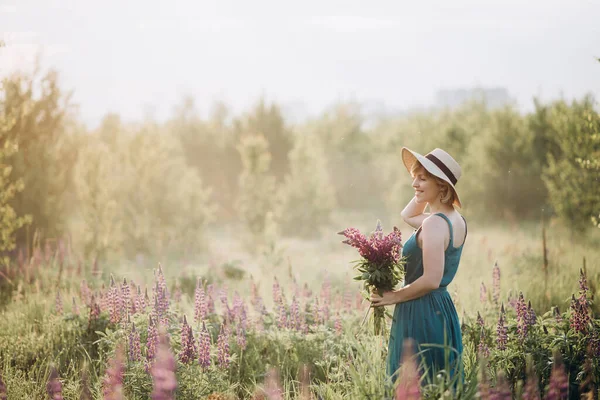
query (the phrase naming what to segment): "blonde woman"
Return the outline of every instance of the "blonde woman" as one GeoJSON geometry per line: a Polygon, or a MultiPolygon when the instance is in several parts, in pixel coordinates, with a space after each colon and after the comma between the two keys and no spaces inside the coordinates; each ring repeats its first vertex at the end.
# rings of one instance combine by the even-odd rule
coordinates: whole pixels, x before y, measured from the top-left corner
{"type": "Polygon", "coordinates": [[[402,148],[402,160],[413,179],[412,186],[416,194],[401,213],[402,219],[417,230],[404,244],[402,254],[406,259],[406,273],[404,286],[398,290],[386,292],[381,296],[373,292],[371,300],[373,306],[395,305],[388,349],[387,371],[394,381],[402,355],[404,340],[411,340],[414,346],[413,354],[417,353],[424,368],[421,372],[433,377],[439,369],[446,369],[453,378],[458,371],[462,375],[461,355],[463,350],[460,324],[454,304],[447,288],[457,272],[467,233],[466,219],[455,209],[462,206],[455,186],[462,173],[459,164],[446,152],[437,148],[424,156],[406,148],[402,148]],[[424,212],[429,205],[429,213],[424,212]]]}

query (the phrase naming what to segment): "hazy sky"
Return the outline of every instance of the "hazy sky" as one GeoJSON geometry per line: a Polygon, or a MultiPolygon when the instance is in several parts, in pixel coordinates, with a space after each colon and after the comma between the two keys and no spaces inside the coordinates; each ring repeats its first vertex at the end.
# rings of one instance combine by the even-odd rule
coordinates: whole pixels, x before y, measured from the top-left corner
{"type": "Polygon", "coordinates": [[[29,66],[37,48],[44,48],[43,63],[61,70],[62,87],[74,90],[73,100],[79,104],[83,120],[94,126],[106,112],[117,111],[127,119],[138,119],[150,111],[160,120],[168,116],[184,95],[193,95],[201,112],[206,113],[217,99],[228,103],[237,111],[246,109],[262,96],[281,103],[296,115],[320,112],[338,100],[352,99],[396,110],[433,105],[436,90],[480,86],[506,88],[522,109],[530,109],[534,95],[544,99],[580,97],[589,91],[600,97],[600,33],[600,0],[557,1],[553,0],[366,1],[339,1],[305,0],[300,2],[221,0],[216,1],[86,0],[0,0],[0,33],[8,45],[0,51],[0,74],[20,66],[29,66]]]}

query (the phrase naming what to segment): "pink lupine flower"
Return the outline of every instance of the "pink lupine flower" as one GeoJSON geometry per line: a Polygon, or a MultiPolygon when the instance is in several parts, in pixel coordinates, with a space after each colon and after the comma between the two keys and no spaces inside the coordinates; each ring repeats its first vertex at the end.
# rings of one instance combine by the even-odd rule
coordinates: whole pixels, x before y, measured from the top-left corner
{"type": "Polygon", "coordinates": [[[80,297],[85,304],[89,306],[91,298],[91,291],[85,279],[83,279],[80,284],[80,297]]]}
{"type": "Polygon", "coordinates": [[[110,323],[116,324],[121,321],[122,313],[122,305],[121,294],[119,289],[115,283],[114,279],[111,274],[111,281],[109,291],[110,323]]]}
{"type": "Polygon", "coordinates": [[[48,381],[46,387],[47,392],[51,400],[63,400],[62,391],[62,385],[59,379],[58,373],[55,367],[51,367],[51,369],[48,381]]]}
{"type": "Polygon", "coordinates": [[[184,314],[181,330],[181,349],[180,353],[179,358],[182,363],[187,364],[196,359],[197,352],[195,338],[194,339],[192,328],[188,324],[184,314]]]}
{"type": "Polygon", "coordinates": [[[482,317],[479,312],[478,310],[477,315],[477,323],[480,327],[484,327],[485,325],[485,323],[482,317]]]}
{"type": "Polygon", "coordinates": [[[176,361],[170,349],[168,339],[163,329],[160,335],[159,342],[157,350],[156,359],[150,370],[153,382],[153,391],[151,396],[152,400],[173,400],[177,386],[176,375],[175,377],[176,367],[176,361]]]}
{"type": "Polygon", "coordinates": [[[206,316],[207,312],[207,307],[206,303],[205,292],[202,283],[201,278],[198,278],[197,283],[195,290],[194,301],[194,322],[198,323],[203,320],[206,316]]]}
{"type": "Polygon", "coordinates": [[[489,399],[492,400],[512,400],[512,395],[510,387],[508,381],[506,380],[504,372],[500,370],[497,375],[497,380],[496,385],[491,391],[489,399]]]}
{"type": "Polygon", "coordinates": [[[75,300],[75,297],[72,297],[72,311],[73,315],[79,315],[80,313],[79,307],[75,300]]]}
{"type": "Polygon", "coordinates": [[[531,365],[528,369],[527,379],[523,393],[522,398],[524,400],[541,400],[541,396],[540,394],[538,382],[539,382],[534,369],[531,365]]]}
{"type": "Polygon", "coordinates": [[[90,301],[90,308],[89,321],[91,322],[97,320],[101,312],[100,307],[96,301],[96,299],[94,295],[92,295],[90,301]]]}
{"type": "Polygon", "coordinates": [[[301,321],[299,307],[299,305],[296,297],[294,296],[292,300],[292,303],[290,307],[290,320],[289,325],[291,329],[299,330],[300,329],[301,321]]]}
{"type": "Polygon", "coordinates": [[[241,314],[243,311],[243,301],[238,292],[234,292],[233,305],[233,309],[232,314],[236,319],[240,320],[241,316],[241,314]]]}
{"type": "Polygon", "coordinates": [[[555,352],[554,357],[554,362],[551,373],[549,385],[546,394],[545,399],[550,400],[560,400],[568,398],[568,378],[562,361],[558,352],[555,352]]]}
{"type": "Polygon", "coordinates": [[[278,316],[277,325],[279,329],[284,329],[288,327],[288,323],[287,312],[285,305],[281,302],[278,306],[278,316]]]}
{"type": "Polygon", "coordinates": [[[245,331],[242,326],[238,324],[237,326],[236,339],[238,345],[241,350],[245,350],[247,346],[246,334],[245,331]]]}
{"type": "Polygon", "coordinates": [[[158,328],[157,326],[158,322],[149,315],[149,320],[147,336],[147,354],[146,356],[148,361],[152,361],[156,355],[158,338],[158,328]]]}
{"type": "Polygon", "coordinates": [[[520,292],[516,307],[517,317],[517,329],[519,334],[519,338],[522,340],[526,337],[528,329],[528,325],[529,315],[526,303],[525,302],[524,297],[522,292],[520,292]]]}
{"type": "Polygon", "coordinates": [[[498,265],[498,264],[497,260],[494,265],[493,272],[493,298],[494,304],[497,304],[500,296],[500,269],[498,265]]]}
{"type": "Polygon", "coordinates": [[[531,301],[529,301],[528,304],[527,312],[525,317],[526,317],[527,324],[528,326],[532,326],[536,324],[537,318],[535,312],[531,305],[531,301]]]}
{"type": "Polygon", "coordinates": [[[123,399],[123,376],[125,368],[121,346],[118,346],[114,356],[111,360],[105,374],[106,374],[103,381],[103,398],[106,400],[119,400],[123,399]]]}
{"type": "Polygon", "coordinates": [[[235,318],[233,311],[229,306],[228,301],[228,295],[226,289],[227,288],[221,288],[219,295],[220,300],[223,307],[223,314],[224,320],[228,323],[233,323],[235,318]]]}
{"type": "Polygon", "coordinates": [[[265,384],[265,395],[268,400],[283,400],[283,390],[280,383],[279,373],[277,369],[271,368],[267,373],[265,384]]]}
{"type": "Polygon", "coordinates": [[[217,342],[218,352],[218,362],[220,367],[224,369],[228,368],[230,363],[229,344],[229,330],[225,324],[221,326],[221,330],[218,336],[217,342]]]}
{"type": "Polygon", "coordinates": [[[57,292],[55,300],[55,310],[58,316],[63,314],[63,304],[62,299],[60,294],[60,290],[57,290],[57,292]]]}
{"type": "Polygon", "coordinates": [[[500,350],[505,350],[507,342],[508,342],[507,327],[505,324],[505,314],[504,305],[502,304],[499,318],[497,326],[497,348],[500,350]]]}
{"type": "Polygon", "coordinates": [[[206,296],[207,294],[207,305],[208,313],[210,314],[214,314],[215,312],[215,305],[213,296],[214,294],[214,285],[210,283],[207,287],[206,296]]]}
{"type": "Polygon", "coordinates": [[[576,299],[572,294],[571,311],[570,325],[575,331],[583,333],[587,330],[587,326],[591,319],[587,305],[587,304],[583,305],[580,299],[576,299]]]}
{"type": "Polygon", "coordinates": [[[338,335],[341,335],[343,331],[343,329],[341,317],[339,310],[336,314],[336,317],[334,325],[335,331],[338,335]]]}
{"type": "Polygon", "coordinates": [[[126,311],[132,312],[131,305],[131,296],[130,287],[125,277],[121,286],[121,302],[122,314],[124,315],[126,311]]]}
{"type": "Polygon", "coordinates": [[[141,352],[140,337],[139,333],[136,329],[133,323],[129,336],[128,340],[129,346],[129,361],[136,362],[141,360],[141,352]]]}
{"type": "Polygon", "coordinates": [[[210,353],[211,341],[210,334],[207,329],[204,321],[202,325],[202,330],[199,336],[199,349],[198,353],[199,357],[199,363],[203,369],[207,369],[210,365],[211,361],[210,357],[210,353]]]}
{"type": "Polygon", "coordinates": [[[420,375],[413,351],[414,342],[410,339],[406,339],[403,344],[403,350],[399,374],[397,380],[397,385],[395,393],[395,400],[416,400],[421,399],[420,375]]]}
{"type": "Polygon", "coordinates": [[[482,327],[480,335],[480,339],[478,347],[478,353],[482,356],[486,358],[488,358],[490,354],[490,350],[488,346],[485,341],[485,331],[482,327]]]}
{"type": "Polygon", "coordinates": [[[485,285],[484,282],[481,282],[480,291],[480,301],[481,303],[485,303],[487,299],[487,290],[485,285]]]}

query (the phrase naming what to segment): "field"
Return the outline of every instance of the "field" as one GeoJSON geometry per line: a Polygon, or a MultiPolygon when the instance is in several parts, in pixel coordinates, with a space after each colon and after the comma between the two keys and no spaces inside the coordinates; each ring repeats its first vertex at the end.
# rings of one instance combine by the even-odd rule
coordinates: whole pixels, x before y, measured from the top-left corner
{"type": "MultiPolygon", "coordinates": [[[[66,246],[39,247],[39,254],[18,267],[28,274],[31,284],[18,283],[2,311],[0,321],[0,373],[8,399],[45,398],[47,389],[60,386],[63,398],[115,398],[142,399],[174,387],[177,398],[193,399],[262,398],[380,399],[394,395],[385,382],[386,337],[373,336],[370,321],[362,324],[367,305],[362,299],[349,262],[356,258],[355,250],[341,244],[336,232],[350,225],[369,233],[374,227],[371,215],[336,214],[333,225],[324,229],[320,240],[278,239],[266,254],[251,254],[237,237],[234,227],[213,226],[208,247],[200,257],[177,263],[146,258],[128,264],[115,260],[94,266],[89,260],[79,264],[66,246]],[[145,290],[149,293],[143,312],[141,302],[145,290]],[[155,354],[153,368],[147,361],[150,352],[155,354]],[[160,295],[163,284],[167,289],[167,299],[160,295]],[[157,336],[149,346],[148,336],[157,336]],[[98,307],[100,315],[89,314],[98,307]],[[138,284],[142,297],[136,296],[138,284]],[[184,327],[184,316],[190,328],[184,327]]],[[[489,226],[472,221],[459,272],[449,288],[463,323],[465,383],[454,396],[470,399],[490,385],[501,392],[502,382],[519,395],[528,379],[526,364],[533,366],[542,394],[551,388],[550,377],[557,365],[564,365],[569,375],[571,397],[581,387],[590,390],[593,374],[599,374],[598,303],[592,305],[595,318],[581,333],[572,326],[571,295],[579,296],[580,269],[585,261],[589,298],[600,295],[597,284],[600,280],[600,235],[595,232],[575,242],[566,229],[546,225],[548,272],[545,284],[542,229],[534,224],[489,226]],[[537,316],[522,341],[516,303],[521,292],[537,316]],[[497,328],[500,303],[505,305],[508,342],[505,350],[498,349],[497,328]],[[499,299],[494,303],[493,268],[496,262],[500,272],[499,299]],[[554,306],[559,308],[563,321],[557,322],[554,306]],[[562,354],[558,364],[553,357],[554,348],[562,354]],[[477,318],[479,312],[484,324],[483,334],[477,318]]],[[[428,398],[448,398],[450,382],[442,376],[424,387],[422,395],[428,398]]],[[[398,224],[406,240],[413,231],[400,221],[384,222],[385,231],[398,224]]]]}

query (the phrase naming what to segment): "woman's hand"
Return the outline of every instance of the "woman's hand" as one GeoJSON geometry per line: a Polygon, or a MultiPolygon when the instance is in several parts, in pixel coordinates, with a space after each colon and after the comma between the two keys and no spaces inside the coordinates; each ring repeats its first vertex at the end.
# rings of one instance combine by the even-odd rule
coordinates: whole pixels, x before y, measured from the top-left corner
{"type": "Polygon", "coordinates": [[[397,295],[397,291],[389,291],[383,292],[382,296],[378,295],[374,289],[371,295],[370,302],[371,300],[371,307],[376,307],[381,306],[392,305],[398,303],[397,295]]]}

